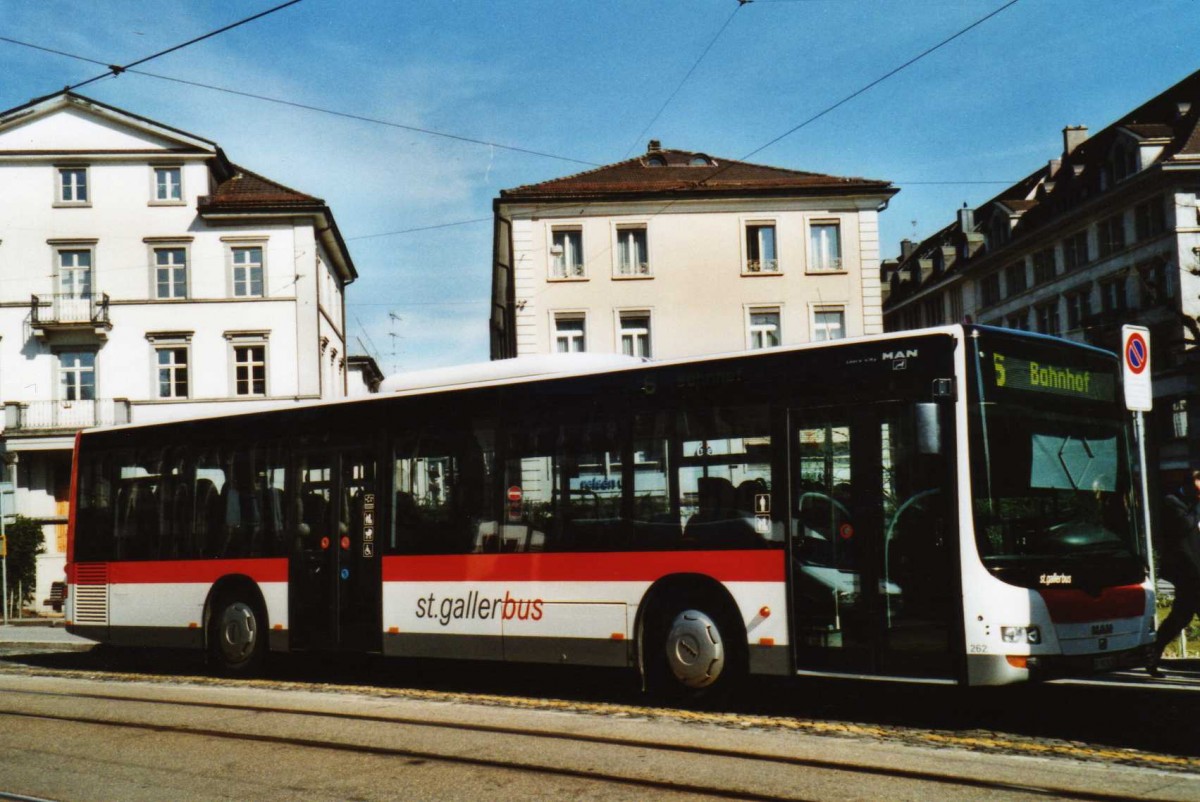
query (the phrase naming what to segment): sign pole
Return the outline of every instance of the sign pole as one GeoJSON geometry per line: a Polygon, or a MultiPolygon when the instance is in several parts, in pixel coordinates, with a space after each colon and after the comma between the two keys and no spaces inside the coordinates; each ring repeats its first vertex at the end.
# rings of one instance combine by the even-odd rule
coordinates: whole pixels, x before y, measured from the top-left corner
{"type": "Polygon", "coordinates": [[[1151,525],[1146,438],[1144,412],[1152,411],[1153,397],[1151,377],[1151,367],[1150,332],[1145,326],[1123,325],[1122,332],[1123,385],[1127,409],[1134,412],[1135,430],[1138,443],[1141,474],[1141,489],[1144,515],[1143,520],[1147,561],[1152,589],[1157,592],[1151,525]]]}
{"type": "Polygon", "coordinates": [[[4,543],[4,551],[3,555],[0,559],[2,575],[2,580],[0,580],[3,590],[3,624],[8,625],[8,595],[7,572],[7,544],[5,528],[5,517],[0,511],[0,538],[4,543]]]}

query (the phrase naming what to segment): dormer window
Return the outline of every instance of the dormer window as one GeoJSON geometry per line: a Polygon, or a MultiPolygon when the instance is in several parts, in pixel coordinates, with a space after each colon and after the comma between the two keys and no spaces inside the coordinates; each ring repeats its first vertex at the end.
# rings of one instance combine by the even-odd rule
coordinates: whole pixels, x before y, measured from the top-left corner
{"type": "Polygon", "coordinates": [[[664,167],[668,165],[664,157],[655,155],[657,156],[652,156],[647,159],[646,163],[648,167],[664,167]]]}
{"type": "Polygon", "coordinates": [[[1138,147],[1133,143],[1125,139],[1120,139],[1114,145],[1109,160],[1111,167],[1114,182],[1119,182],[1138,172],[1139,166],[1138,147]]]}
{"type": "Polygon", "coordinates": [[[696,154],[689,161],[689,166],[712,166],[712,161],[708,157],[701,154],[696,154]]]}

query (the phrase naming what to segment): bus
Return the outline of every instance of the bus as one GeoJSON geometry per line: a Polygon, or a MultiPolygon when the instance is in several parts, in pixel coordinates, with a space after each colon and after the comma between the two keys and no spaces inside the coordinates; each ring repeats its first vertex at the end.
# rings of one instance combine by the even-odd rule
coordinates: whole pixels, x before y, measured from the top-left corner
{"type": "Polygon", "coordinates": [[[66,616],[69,632],[107,644],[202,649],[223,673],[256,672],[270,652],[350,651],[388,656],[611,666],[637,669],[646,688],[684,697],[710,693],[749,675],[821,675],[969,685],[996,685],[1144,666],[1155,635],[1154,597],[1130,419],[1114,354],[1064,340],[989,327],[961,325],[716,356],[530,373],[521,360],[492,363],[488,373],[444,372],[437,386],[393,383],[376,396],[209,418],[88,430],[77,437],[71,492],[66,616]]]}

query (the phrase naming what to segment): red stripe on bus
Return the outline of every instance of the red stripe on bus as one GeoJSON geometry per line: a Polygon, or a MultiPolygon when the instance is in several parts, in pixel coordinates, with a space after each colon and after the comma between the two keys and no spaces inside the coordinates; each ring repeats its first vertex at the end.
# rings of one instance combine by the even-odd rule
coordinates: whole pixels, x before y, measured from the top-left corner
{"type": "Polygon", "coordinates": [[[382,571],[384,581],[506,581],[653,581],[668,574],[683,573],[704,574],[720,581],[783,582],[785,577],[784,554],[780,548],[775,550],[666,552],[481,554],[390,557],[383,559],[382,571]]]}
{"type": "Polygon", "coordinates": [[[1056,623],[1081,623],[1143,616],[1146,604],[1146,590],[1140,585],[1128,585],[1103,589],[1098,597],[1077,589],[1043,589],[1039,591],[1048,609],[1052,621],[1056,623]]]}
{"type": "Polygon", "coordinates": [[[78,486],[80,443],[82,430],[75,433],[70,479],[68,513],[66,561],[68,565],[74,561],[74,545],[76,526],[76,511],[78,507],[78,486]]]}
{"type": "Polygon", "coordinates": [[[261,559],[227,559],[209,560],[112,562],[108,564],[108,584],[173,584],[212,583],[224,576],[235,574],[244,575],[257,582],[286,582],[288,578],[288,560],[284,558],[265,558],[261,559]]]}

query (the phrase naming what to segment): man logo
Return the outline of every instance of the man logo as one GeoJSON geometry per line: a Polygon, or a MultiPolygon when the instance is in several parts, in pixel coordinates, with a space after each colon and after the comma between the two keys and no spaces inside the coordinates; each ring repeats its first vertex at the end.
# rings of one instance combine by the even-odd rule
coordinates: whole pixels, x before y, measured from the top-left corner
{"type": "Polygon", "coordinates": [[[1094,636],[1109,635],[1113,633],[1115,627],[1110,623],[1105,624],[1096,624],[1091,627],[1091,634],[1094,636]]]}
{"type": "Polygon", "coordinates": [[[886,360],[889,359],[895,359],[916,358],[919,353],[919,349],[910,349],[902,351],[886,352],[882,352],[882,358],[886,360]]]}

